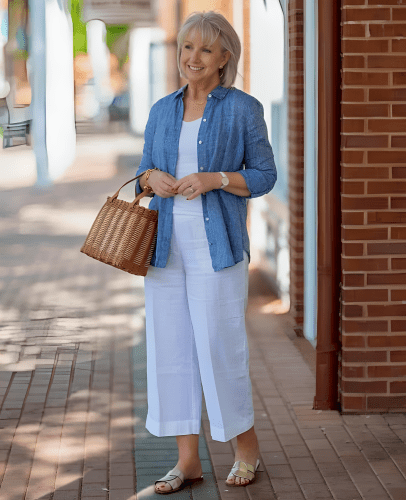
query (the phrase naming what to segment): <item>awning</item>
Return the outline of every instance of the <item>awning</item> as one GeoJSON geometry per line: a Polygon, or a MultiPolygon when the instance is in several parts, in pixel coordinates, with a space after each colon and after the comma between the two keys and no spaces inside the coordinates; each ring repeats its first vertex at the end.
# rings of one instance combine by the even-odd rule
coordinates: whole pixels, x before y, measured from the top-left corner
{"type": "Polygon", "coordinates": [[[94,19],[102,20],[107,24],[132,24],[136,26],[152,26],[156,25],[158,5],[157,0],[84,0],[83,15],[83,21],[87,22],[94,19]]]}

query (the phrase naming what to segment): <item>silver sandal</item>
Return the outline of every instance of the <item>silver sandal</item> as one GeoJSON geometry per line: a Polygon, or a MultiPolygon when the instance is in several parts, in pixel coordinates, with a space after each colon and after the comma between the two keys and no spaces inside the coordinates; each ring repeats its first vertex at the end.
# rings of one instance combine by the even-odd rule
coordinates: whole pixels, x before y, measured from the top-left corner
{"type": "Polygon", "coordinates": [[[232,484],[226,482],[227,486],[234,486],[238,487],[243,486],[247,486],[255,481],[256,476],[255,473],[259,467],[260,463],[259,459],[257,459],[256,465],[254,470],[254,466],[243,461],[239,461],[235,462],[232,468],[230,473],[227,478],[227,481],[231,476],[247,479],[250,481],[244,484],[239,483],[239,484],[234,483],[232,484]]]}
{"type": "Polygon", "coordinates": [[[175,468],[170,471],[162,478],[156,481],[155,482],[155,493],[162,494],[170,494],[180,490],[187,486],[203,480],[203,475],[197,478],[187,479],[184,478],[184,475],[179,469],[175,468]],[[166,482],[170,485],[172,489],[167,491],[157,489],[156,486],[160,482],[166,482]]]}

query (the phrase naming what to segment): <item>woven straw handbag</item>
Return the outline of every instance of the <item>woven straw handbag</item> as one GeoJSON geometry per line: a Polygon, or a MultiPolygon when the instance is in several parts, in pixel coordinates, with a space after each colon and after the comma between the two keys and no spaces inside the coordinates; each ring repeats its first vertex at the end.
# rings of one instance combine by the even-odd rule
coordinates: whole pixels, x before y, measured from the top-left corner
{"type": "Polygon", "coordinates": [[[106,202],[98,214],[80,251],[88,256],[134,275],[146,276],[156,243],[158,218],[158,211],[149,209],[139,205],[140,200],[147,194],[145,191],[138,195],[132,203],[117,199],[122,188],[142,175],[142,173],[124,184],[112,197],[108,197],[106,202]]]}

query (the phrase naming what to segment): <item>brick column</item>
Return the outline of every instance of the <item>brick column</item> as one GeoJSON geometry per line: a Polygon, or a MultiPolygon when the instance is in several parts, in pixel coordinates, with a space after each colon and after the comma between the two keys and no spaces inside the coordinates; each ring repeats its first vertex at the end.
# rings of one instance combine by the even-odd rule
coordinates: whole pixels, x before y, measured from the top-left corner
{"type": "Polygon", "coordinates": [[[304,275],[303,269],[304,233],[303,209],[304,169],[304,59],[303,35],[304,31],[303,16],[303,0],[290,0],[288,7],[289,33],[289,74],[288,97],[289,110],[288,119],[289,161],[289,190],[290,232],[289,238],[290,246],[290,288],[291,312],[296,323],[295,330],[298,336],[303,336],[303,297],[304,275]]]}
{"type": "Polygon", "coordinates": [[[342,408],[344,412],[404,411],[406,407],[406,303],[406,205],[406,89],[406,2],[402,0],[342,0],[342,7],[342,171],[342,270],[343,274],[342,363],[341,396],[342,408]]]}

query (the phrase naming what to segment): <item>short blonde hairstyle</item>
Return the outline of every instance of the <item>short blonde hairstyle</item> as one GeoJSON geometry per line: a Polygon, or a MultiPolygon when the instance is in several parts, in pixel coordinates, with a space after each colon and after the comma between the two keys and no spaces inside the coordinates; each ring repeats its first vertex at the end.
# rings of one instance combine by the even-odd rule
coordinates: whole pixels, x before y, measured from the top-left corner
{"type": "Polygon", "coordinates": [[[229,51],[231,55],[224,67],[222,75],[220,77],[220,85],[227,88],[231,87],[236,80],[238,63],[241,53],[241,44],[238,35],[232,26],[223,15],[210,10],[209,12],[194,12],[187,18],[180,29],[177,39],[177,60],[180,76],[185,77],[180,66],[180,58],[183,43],[188,33],[194,30],[198,31],[201,35],[204,44],[209,46],[213,44],[219,36],[223,51],[229,51]]]}

